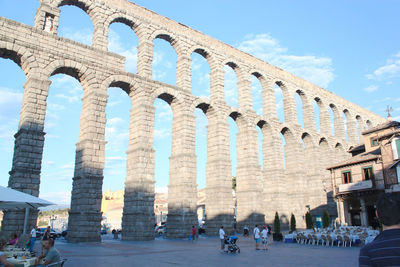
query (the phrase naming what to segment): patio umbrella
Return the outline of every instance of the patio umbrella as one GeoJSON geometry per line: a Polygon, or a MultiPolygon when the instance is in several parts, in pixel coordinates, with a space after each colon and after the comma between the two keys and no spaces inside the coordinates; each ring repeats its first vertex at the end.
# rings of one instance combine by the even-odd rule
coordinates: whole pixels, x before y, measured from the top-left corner
{"type": "Polygon", "coordinates": [[[25,209],[24,233],[26,233],[26,229],[28,220],[29,212],[29,208],[38,209],[36,208],[52,205],[55,203],[50,202],[28,194],[9,188],[4,187],[0,185],[0,210],[16,210],[25,209]]]}

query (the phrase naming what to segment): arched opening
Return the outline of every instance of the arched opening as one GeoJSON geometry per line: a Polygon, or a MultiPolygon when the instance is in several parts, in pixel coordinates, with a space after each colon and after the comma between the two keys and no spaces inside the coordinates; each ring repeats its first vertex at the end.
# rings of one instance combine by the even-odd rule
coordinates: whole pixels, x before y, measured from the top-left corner
{"type": "Polygon", "coordinates": [[[126,59],[125,69],[127,72],[136,73],[137,67],[137,53],[138,39],[136,34],[133,29],[134,26],[132,22],[122,19],[118,19],[111,24],[109,28],[108,35],[108,50],[115,53],[119,54],[125,57],[126,59]]]}
{"type": "Polygon", "coordinates": [[[261,75],[257,73],[253,73],[251,76],[251,88],[253,104],[253,108],[256,113],[261,116],[263,116],[263,110],[262,93],[262,89],[263,91],[262,85],[259,79],[261,76],[261,75]]]}
{"type": "MultiPolygon", "coordinates": [[[[207,131],[208,119],[206,113],[208,108],[208,104],[202,104],[195,109],[194,114],[196,118],[196,134],[195,141],[196,165],[196,169],[197,171],[196,175],[197,189],[198,199],[205,199],[206,195],[206,176],[207,154],[207,131]]],[[[206,220],[205,213],[205,206],[201,205],[197,207],[197,217],[199,222],[201,223],[206,220]]]]}
{"type": "Polygon", "coordinates": [[[330,103],[329,108],[330,121],[331,135],[334,136],[336,135],[335,128],[335,118],[336,120],[335,113],[335,107],[332,103],[331,105],[330,103]]]}
{"type": "Polygon", "coordinates": [[[369,129],[372,128],[372,122],[370,120],[366,120],[365,127],[367,131],[369,129]]]}
{"type": "Polygon", "coordinates": [[[129,131],[130,111],[132,104],[128,95],[129,89],[129,85],[124,83],[111,84],[111,86],[122,86],[120,87],[112,87],[108,88],[108,96],[106,108],[106,117],[105,140],[107,142],[105,146],[105,161],[103,187],[103,194],[101,211],[106,219],[103,224],[106,222],[108,229],[121,229],[122,215],[124,199],[124,185],[126,174],[126,164],[127,158],[126,151],[128,150],[129,138],[129,131]]]}
{"type": "Polygon", "coordinates": [[[274,85],[274,90],[276,109],[276,113],[279,120],[279,121],[284,122],[285,122],[284,103],[284,96],[282,88],[281,89],[282,83],[278,82],[274,85]]]}
{"type": "Polygon", "coordinates": [[[343,120],[344,126],[345,139],[348,143],[349,140],[349,136],[348,121],[348,111],[346,110],[345,109],[342,113],[343,120]]]}
{"type": "Polygon", "coordinates": [[[229,130],[230,150],[230,157],[232,165],[232,177],[236,177],[237,157],[237,141],[238,127],[235,120],[237,119],[230,116],[228,117],[229,130]]]}
{"type": "Polygon", "coordinates": [[[304,111],[303,113],[304,107],[303,98],[305,97],[304,93],[300,90],[297,90],[294,96],[296,105],[296,112],[297,122],[304,130],[304,111]]]}
{"type": "Polygon", "coordinates": [[[35,13],[38,8],[39,8],[40,4],[40,2],[36,0],[32,0],[34,1],[24,1],[23,4],[23,8],[21,8],[21,2],[17,1],[2,1],[1,6],[0,12],[0,16],[31,26],[34,26],[35,17],[35,13]]]}
{"type": "Polygon", "coordinates": [[[80,130],[80,121],[82,106],[83,89],[80,82],[75,78],[79,76],[76,70],[72,69],[60,69],[49,79],[52,81],[47,99],[47,108],[44,129],[46,133],[43,154],[41,177],[40,196],[56,203],[66,205],[70,204],[71,186],[71,181],[74,176],[76,149],[76,145],[80,130]]]}
{"type": "Polygon", "coordinates": [[[210,68],[207,59],[208,55],[205,51],[201,49],[196,49],[191,55],[192,65],[191,69],[192,73],[191,72],[192,82],[192,94],[201,97],[210,97],[210,68]]]}
{"type": "Polygon", "coordinates": [[[0,173],[2,174],[0,178],[0,185],[7,186],[9,178],[8,172],[11,170],[12,166],[15,135],[18,130],[18,126],[20,118],[20,113],[24,91],[24,83],[26,79],[25,74],[19,66],[21,60],[16,57],[12,57],[12,59],[5,59],[2,57],[9,58],[5,51],[0,50],[0,117],[1,121],[0,130],[0,158],[2,163],[0,166],[0,173]]]}
{"type": "Polygon", "coordinates": [[[359,144],[362,142],[362,137],[361,137],[363,130],[363,121],[360,115],[357,115],[356,118],[356,124],[357,136],[357,140],[359,144]]]}
{"type": "Polygon", "coordinates": [[[336,156],[339,156],[341,158],[348,158],[348,155],[345,150],[342,144],[341,143],[337,143],[335,146],[335,150],[336,156]]]}
{"type": "Polygon", "coordinates": [[[285,167],[286,171],[291,171],[293,172],[298,171],[298,167],[300,156],[301,147],[299,142],[296,139],[291,130],[286,127],[281,130],[281,133],[284,139],[284,147],[285,163],[285,167]]]}
{"type": "Polygon", "coordinates": [[[177,55],[174,49],[171,44],[173,41],[171,37],[167,35],[158,35],[153,41],[154,47],[153,52],[152,73],[153,79],[162,82],[173,85],[176,85],[176,69],[177,55]]]}
{"type": "Polygon", "coordinates": [[[90,46],[92,44],[93,34],[94,28],[91,19],[87,13],[84,6],[79,7],[72,5],[64,5],[60,7],[60,14],[58,28],[58,36],[73,40],[77,42],[85,44],[90,46]]]}
{"type": "Polygon", "coordinates": [[[225,101],[227,105],[238,108],[238,88],[237,84],[238,80],[235,70],[237,67],[237,65],[233,63],[229,63],[224,66],[225,75],[224,76],[224,85],[225,101]]]}
{"type": "Polygon", "coordinates": [[[321,165],[321,170],[323,173],[323,175],[328,175],[329,173],[330,172],[325,169],[329,166],[328,165],[332,163],[331,156],[331,151],[328,143],[326,139],[325,138],[321,138],[319,142],[319,146],[321,155],[320,159],[321,165]]]}
{"type": "Polygon", "coordinates": [[[316,129],[318,133],[321,133],[321,125],[320,121],[321,113],[321,107],[322,103],[320,99],[319,98],[315,98],[313,102],[314,120],[316,129]]]}

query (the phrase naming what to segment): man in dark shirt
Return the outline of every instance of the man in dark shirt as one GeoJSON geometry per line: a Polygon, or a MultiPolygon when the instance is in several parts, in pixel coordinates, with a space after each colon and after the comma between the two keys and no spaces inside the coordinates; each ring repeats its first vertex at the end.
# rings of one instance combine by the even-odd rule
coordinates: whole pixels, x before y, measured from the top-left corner
{"type": "Polygon", "coordinates": [[[383,266],[400,266],[400,192],[393,193],[386,193],[382,194],[376,204],[377,214],[378,219],[381,221],[383,228],[383,232],[378,235],[371,243],[366,245],[360,250],[359,259],[359,266],[374,266],[378,267],[383,266]]]}

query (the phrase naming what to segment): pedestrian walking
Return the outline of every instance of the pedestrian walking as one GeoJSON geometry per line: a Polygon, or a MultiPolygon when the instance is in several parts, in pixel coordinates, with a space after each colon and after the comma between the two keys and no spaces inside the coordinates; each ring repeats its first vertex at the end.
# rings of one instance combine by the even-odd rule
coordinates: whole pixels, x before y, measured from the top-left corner
{"type": "Polygon", "coordinates": [[[224,228],[222,225],[219,230],[219,235],[221,246],[221,252],[224,252],[225,246],[225,233],[224,228]]]}
{"type": "Polygon", "coordinates": [[[196,228],[193,224],[192,229],[192,241],[195,241],[197,232],[197,229],[196,228]]]}
{"type": "Polygon", "coordinates": [[[360,250],[359,257],[359,266],[372,266],[376,267],[387,266],[400,266],[400,192],[396,192],[392,193],[385,193],[380,196],[376,204],[376,214],[379,220],[382,224],[383,230],[372,242],[366,245],[360,250]]]}
{"type": "Polygon", "coordinates": [[[266,226],[264,226],[263,230],[261,232],[261,241],[263,245],[263,249],[266,250],[268,250],[267,246],[268,240],[268,230],[266,226]]]}
{"type": "Polygon", "coordinates": [[[243,229],[243,236],[249,236],[249,228],[246,224],[243,229]]]}
{"type": "Polygon", "coordinates": [[[256,250],[259,250],[260,238],[260,231],[257,224],[256,226],[255,224],[255,228],[253,230],[254,239],[256,243],[256,250]]]}

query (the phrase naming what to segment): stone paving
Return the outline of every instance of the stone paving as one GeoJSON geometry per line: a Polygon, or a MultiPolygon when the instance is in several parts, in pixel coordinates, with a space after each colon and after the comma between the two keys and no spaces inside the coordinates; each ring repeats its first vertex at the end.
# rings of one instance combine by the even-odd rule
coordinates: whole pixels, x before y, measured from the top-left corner
{"type": "MultiPolygon", "coordinates": [[[[227,254],[219,252],[219,240],[215,237],[201,237],[196,241],[157,238],[153,241],[128,241],[114,240],[109,236],[103,236],[103,243],[68,243],[62,238],[56,240],[56,247],[67,261],[64,266],[94,266],[98,267],[107,266],[196,266],[328,266],[339,266],[343,267],[352,266],[358,266],[358,259],[359,247],[346,248],[313,246],[307,245],[276,243],[271,243],[268,251],[255,251],[254,242],[250,236],[246,238],[239,236],[238,244],[241,250],[241,254],[227,254]]],[[[39,249],[39,242],[37,242],[35,249],[39,249]]]]}

